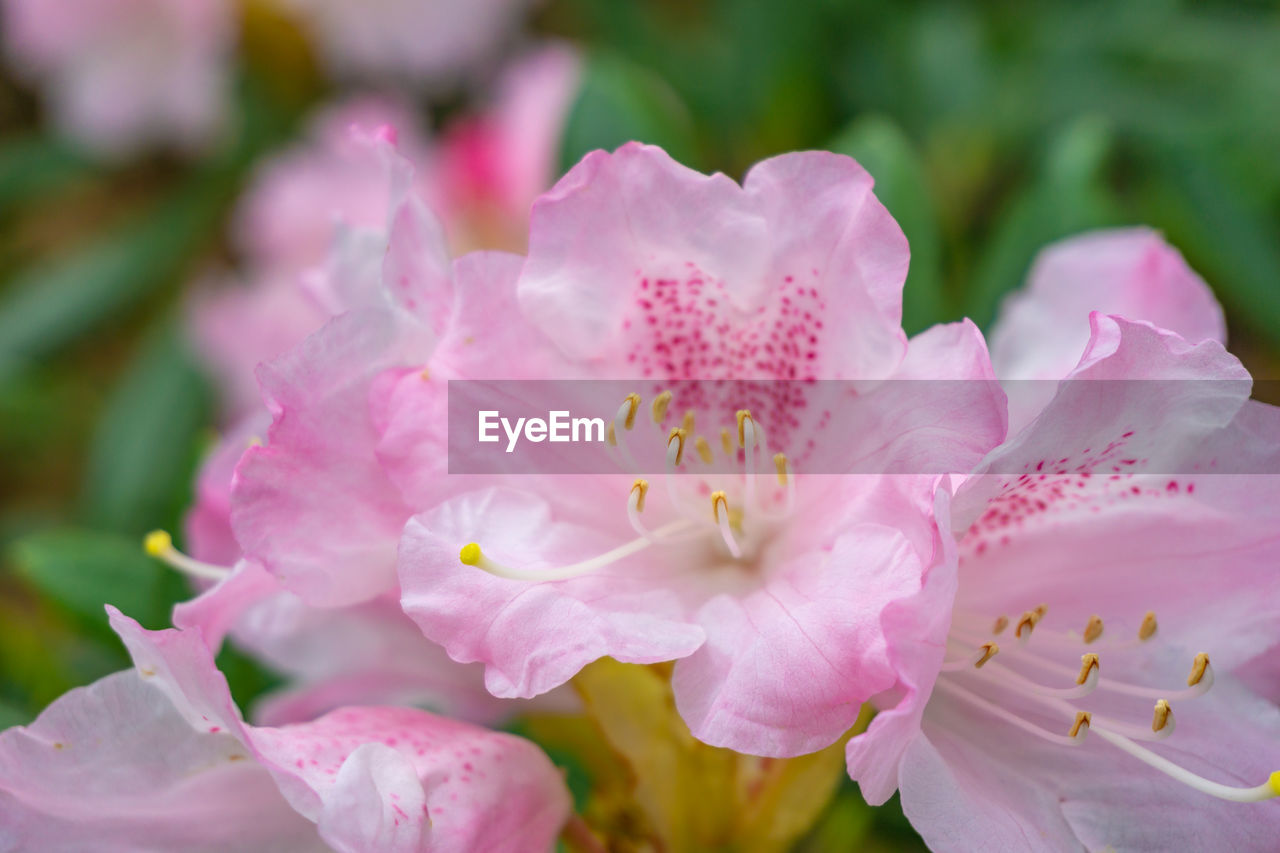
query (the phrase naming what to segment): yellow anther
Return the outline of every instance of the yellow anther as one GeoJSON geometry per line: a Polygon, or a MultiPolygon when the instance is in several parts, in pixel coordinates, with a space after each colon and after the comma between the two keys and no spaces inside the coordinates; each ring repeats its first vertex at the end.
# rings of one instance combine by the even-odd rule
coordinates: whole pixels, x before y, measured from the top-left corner
{"type": "Polygon", "coordinates": [[[1089,653],[1082,656],[1082,665],[1076,681],[1077,685],[1084,685],[1093,671],[1099,669],[1099,658],[1097,654],[1089,653]]]}
{"type": "Polygon", "coordinates": [[[713,517],[717,525],[720,521],[720,509],[723,505],[727,519],[729,511],[726,494],[723,490],[712,492],[711,497],[713,512],[713,517]]]}
{"type": "Polygon", "coordinates": [[[637,494],[635,508],[638,513],[644,511],[645,500],[649,486],[648,480],[638,479],[633,484],[631,490],[631,494],[637,494]]]}
{"type": "Polygon", "coordinates": [[[1138,639],[1145,642],[1157,632],[1157,621],[1154,611],[1148,611],[1144,616],[1138,632],[1138,639]]]}
{"type": "Polygon", "coordinates": [[[671,391],[667,390],[662,392],[653,400],[652,407],[652,418],[655,423],[661,423],[665,417],[673,396],[671,391]]]}
{"type": "Polygon", "coordinates": [[[1048,605],[1043,603],[1034,608],[1032,612],[1035,614],[1037,623],[1044,618],[1047,613],[1048,605]]]}
{"type": "Polygon", "coordinates": [[[1206,653],[1200,653],[1195,656],[1192,668],[1187,680],[1188,686],[1194,686],[1200,683],[1209,667],[1210,662],[1209,657],[1206,653]]]}
{"type": "Polygon", "coordinates": [[[995,621],[992,628],[993,635],[999,635],[1008,626],[1009,622],[1008,616],[1000,615],[995,621]]]}
{"type": "Polygon", "coordinates": [[[1078,711],[1068,734],[1069,737],[1075,738],[1082,734],[1082,730],[1087,730],[1091,724],[1091,714],[1088,712],[1078,711]]]}
{"type": "Polygon", "coordinates": [[[617,441],[614,422],[610,421],[607,428],[606,435],[606,442],[611,446],[617,446],[617,441]]]}
{"type": "Polygon", "coordinates": [[[1163,730],[1168,723],[1171,715],[1171,708],[1168,702],[1164,699],[1160,699],[1155,703],[1152,727],[1152,731],[1157,733],[1163,730]]]}
{"type": "Polygon", "coordinates": [[[144,549],[147,554],[153,557],[160,557],[173,549],[173,544],[172,539],[169,533],[163,530],[156,530],[147,534],[144,539],[144,549]]]}
{"type": "Polygon", "coordinates": [[[460,560],[463,564],[471,566],[479,566],[484,558],[480,546],[473,542],[462,547],[460,551],[460,560]]]}
{"type": "Polygon", "coordinates": [[[667,445],[669,449],[672,442],[677,442],[674,464],[678,467],[682,462],[687,434],[683,429],[678,427],[672,429],[669,434],[667,445]]]}
{"type": "Polygon", "coordinates": [[[983,655],[973,663],[975,668],[980,668],[1000,651],[998,644],[991,642],[987,642],[982,645],[983,655]]]}
{"type": "Polygon", "coordinates": [[[1274,771],[1269,777],[1268,783],[1275,796],[1280,797],[1280,771],[1274,771]]]}
{"type": "Polygon", "coordinates": [[[711,464],[713,461],[713,454],[709,443],[706,438],[702,436],[698,436],[695,440],[695,447],[700,458],[706,464],[711,464]]]}
{"type": "Polygon", "coordinates": [[[787,482],[788,473],[787,464],[787,459],[785,453],[779,453],[774,456],[774,461],[779,484],[785,486],[787,482]]]}
{"type": "Polygon", "coordinates": [[[624,420],[624,428],[629,431],[634,427],[635,422],[639,407],[642,401],[640,395],[634,392],[626,395],[625,402],[629,404],[627,414],[624,420]]]}
{"type": "Polygon", "coordinates": [[[1040,618],[1036,611],[1026,611],[1021,616],[1015,628],[1015,636],[1020,639],[1022,638],[1025,630],[1028,636],[1037,624],[1040,618]]]}
{"type": "Polygon", "coordinates": [[[249,437],[246,443],[249,448],[263,446],[264,443],[261,437],[255,435],[249,437]]]}
{"type": "Polygon", "coordinates": [[[722,447],[726,455],[732,456],[734,450],[729,429],[725,427],[721,429],[720,435],[722,447]]]}
{"type": "Polygon", "coordinates": [[[694,432],[695,426],[695,417],[693,411],[686,411],[682,419],[681,427],[691,434],[694,432]]]}
{"type": "Polygon", "coordinates": [[[1094,642],[1102,635],[1104,627],[1102,619],[1097,614],[1090,616],[1083,633],[1083,637],[1086,644],[1094,642]]]}
{"type": "Polygon", "coordinates": [[[746,422],[751,421],[754,427],[754,420],[749,410],[744,409],[736,411],[736,416],[738,435],[738,443],[740,447],[746,448],[746,422]]]}
{"type": "Polygon", "coordinates": [[[420,373],[420,378],[424,381],[430,381],[431,377],[430,369],[424,368],[420,373]]]}

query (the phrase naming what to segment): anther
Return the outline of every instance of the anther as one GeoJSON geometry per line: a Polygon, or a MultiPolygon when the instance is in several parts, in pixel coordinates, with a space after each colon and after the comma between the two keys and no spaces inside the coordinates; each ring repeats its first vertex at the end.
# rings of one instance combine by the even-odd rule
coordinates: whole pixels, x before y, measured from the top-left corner
{"type": "Polygon", "coordinates": [[[747,448],[748,436],[748,423],[752,424],[751,435],[752,444],[754,447],[754,420],[749,410],[744,409],[736,411],[736,416],[739,447],[747,448]]]}
{"type": "Polygon", "coordinates": [[[1201,683],[1207,673],[1212,681],[1212,675],[1209,669],[1210,664],[1208,655],[1205,653],[1200,653],[1195,656],[1192,668],[1187,680],[1188,687],[1193,687],[1201,683]]]}
{"type": "Polygon", "coordinates": [[[1047,613],[1048,605],[1043,603],[1034,608],[1032,612],[1035,614],[1037,623],[1044,618],[1047,613]]]}
{"type": "Polygon", "coordinates": [[[1082,656],[1082,666],[1076,680],[1077,685],[1084,685],[1093,674],[1099,670],[1099,658],[1097,654],[1089,653],[1082,656]]]}
{"type": "Polygon", "coordinates": [[[156,557],[161,557],[174,548],[171,535],[167,531],[161,530],[156,530],[147,534],[144,540],[144,547],[145,551],[149,556],[156,557]]]}
{"type": "Polygon", "coordinates": [[[720,433],[721,443],[725,454],[732,457],[734,449],[731,438],[730,430],[726,427],[722,427],[720,433]]]}
{"type": "Polygon", "coordinates": [[[695,417],[693,411],[691,410],[686,411],[682,419],[681,428],[685,429],[688,433],[693,434],[695,427],[695,417]]]}
{"type": "Polygon", "coordinates": [[[1021,640],[1029,638],[1032,631],[1038,622],[1040,618],[1037,611],[1025,611],[1020,618],[1015,628],[1015,637],[1021,640]],[[1026,633],[1026,637],[1024,639],[1024,629],[1026,633]]]}
{"type": "Polygon", "coordinates": [[[1157,621],[1154,611],[1148,611],[1144,616],[1138,631],[1138,636],[1139,640],[1144,641],[1148,640],[1157,632],[1157,621]]]}
{"type": "Polygon", "coordinates": [[[1169,704],[1165,699],[1160,699],[1155,703],[1152,727],[1152,732],[1159,733],[1171,722],[1171,716],[1172,712],[1169,704]]]}
{"type": "Polygon", "coordinates": [[[634,496],[634,507],[637,512],[643,512],[645,505],[645,500],[649,486],[648,480],[638,479],[633,484],[630,495],[634,496]]]}
{"type": "Polygon", "coordinates": [[[634,392],[627,395],[623,405],[627,407],[627,411],[624,420],[624,429],[631,430],[634,426],[639,407],[642,401],[640,395],[634,392]]]}
{"type": "Polygon", "coordinates": [[[995,621],[992,628],[992,635],[999,635],[1008,626],[1009,622],[1008,616],[1000,615],[995,621]]]}
{"type": "Polygon", "coordinates": [[[723,490],[713,491],[710,497],[713,511],[713,517],[717,525],[720,521],[720,508],[722,504],[727,518],[728,514],[728,509],[726,493],[723,490]]]}
{"type": "Polygon", "coordinates": [[[1083,633],[1083,637],[1086,644],[1094,642],[1102,635],[1104,627],[1102,619],[1097,614],[1090,616],[1083,633]]]}
{"type": "Polygon", "coordinates": [[[679,466],[682,462],[687,432],[681,428],[677,427],[670,431],[667,444],[668,448],[668,459],[674,466],[679,466]],[[674,456],[674,460],[671,460],[671,446],[674,441],[676,445],[674,456]]]}
{"type": "Polygon", "coordinates": [[[662,392],[653,400],[652,407],[652,415],[654,423],[661,423],[665,417],[673,396],[671,391],[667,390],[662,392]]]}
{"type": "Polygon", "coordinates": [[[783,486],[787,485],[788,476],[787,459],[785,453],[779,453],[774,456],[774,461],[779,484],[783,486]]]}
{"type": "Polygon", "coordinates": [[[706,438],[702,436],[697,436],[695,440],[695,447],[700,459],[706,464],[712,464],[713,460],[713,455],[711,447],[706,438]]]}
{"type": "Polygon", "coordinates": [[[1068,736],[1074,739],[1082,738],[1089,728],[1091,724],[1091,713],[1077,710],[1074,721],[1069,731],[1068,736]]]}
{"type": "Polygon", "coordinates": [[[975,668],[980,669],[1000,651],[998,644],[991,642],[987,642],[982,645],[982,655],[973,664],[975,668]]]}
{"type": "Polygon", "coordinates": [[[615,425],[613,421],[610,421],[607,428],[606,435],[606,441],[608,445],[616,447],[617,445],[617,439],[615,429],[615,425]]]}

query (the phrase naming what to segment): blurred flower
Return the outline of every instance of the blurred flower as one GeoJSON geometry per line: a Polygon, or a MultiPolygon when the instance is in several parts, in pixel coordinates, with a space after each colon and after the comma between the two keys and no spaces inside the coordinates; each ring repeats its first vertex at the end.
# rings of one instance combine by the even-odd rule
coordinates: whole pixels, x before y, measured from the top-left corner
{"type": "Polygon", "coordinates": [[[208,143],[224,117],[230,57],[235,37],[235,6],[223,0],[2,0],[5,43],[18,73],[43,86],[54,121],[63,131],[91,149],[110,154],[130,153],[144,144],[161,140],[192,150],[208,143]]]}
{"type": "Polygon", "coordinates": [[[870,803],[880,804],[900,787],[904,810],[933,849],[1177,849],[1194,837],[1221,849],[1269,849],[1280,824],[1280,813],[1270,804],[1251,811],[1223,800],[1256,801],[1280,795],[1280,756],[1264,748],[1280,738],[1280,709],[1252,694],[1229,673],[1272,645],[1277,632],[1277,509],[1280,505],[1280,410],[1248,400],[1249,375],[1222,347],[1220,314],[1202,283],[1149,231],[1098,234],[1048,251],[1032,289],[1014,298],[993,337],[996,363],[1017,376],[1040,366],[1051,387],[1027,426],[989,456],[956,490],[953,509],[959,540],[959,569],[933,568],[919,597],[890,606],[883,621],[899,683],[876,701],[886,708],[848,748],[849,769],[870,803]],[[1153,316],[1202,340],[1198,344],[1154,325],[1089,311],[1095,304],[1153,316]],[[1082,346],[1075,330],[1090,329],[1082,346]]]}
{"type": "MultiPolygon", "coordinates": [[[[949,401],[970,416],[941,425],[902,382],[867,395],[890,412],[878,430],[830,432],[800,400],[779,403],[763,393],[752,416],[737,418],[738,445],[749,461],[712,491],[672,472],[670,499],[652,496],[646,511],[632,476],[534,478],[518,491],[493,478],[446,476],[444,390],[450,378],[634,377],[639,391],[680,380],[739,378],[991,378],[984,346],[971,324],[937,327],[908,345],[898,323],[907,247],[901,233],[871,192],[871,179],[849,158],[821,154],[789,155],[757,165],[742,187],[721,176],[706,177],[679,166],[658,149],[630,144],[615,154],[592,154],[535,205],[529,260],[482,252],[460,259],[436,296],[421,287],[430,277],[397,274],[423,265],[422,251],[393,232],[383,280],[397,307],[342,318],[260,374],[276,418],[267,443],[245,454],[232,494],[232,524],[247,553],[303,599],[320,606],[349,605],[391,590],[401,527],[416,513],[399,548],[404,609],[457,660],[485,662],[487,687],[498,696],[533,696],[562,684],[586,663],[604,655],[638,663],[676,659],[676,698],[699,738],[767,755],[796,754],[830,744],[853,723],[862,699],[888,686],[877,617],[884,604],[918,590],[922,566],[935,559],[929,477],[805,478],[783,474],[777,487],[753,472],[766,447],[786,447],[790,430],[842,448],[849,458],[928,458],[948,470],[965,470],[1003,436],[1002,397],[985,382],[963,383],[965,399],[949,401]],[[443,325],[408,304],[453,305],[443,325]],[[909,429],[893,414],[920,409],[930,424],[909,429]],[[809,638],[841,636],[838,656],[809,638]]],[[[707,387],[689,414],[716,429],[736,417],[707,387]]],[[[673,453],[662,413],[624,440],[673,453]]]]}
{"type": "Polygon", "coordinates": [[[475,247],[523,250],[532,200],[555,179],[560,135],[577,84],[578,58],[568,47],[551,45],[510,66],[494,102],[446,129],[440,140],[429,143],[409,106],[386,96],[360,96],[318,113],[306,140],[260,167],[234,218],[234,241],[243,256],[244,282],[210,280],[201,286],[191,311],[191,325],[200,353],[215,372],[232,414],[256,411],[260,399],[254,373],[256,366],[283,353],[333,316],[353,307],[349,294],[333,289],[336,282],[377,277],[390,224],[387,217],[400,193],[422,198],[441,221],[456,255],[475,247]],[[368,144],[369,135],[387,132],[403,160],[393,176],[384,156],[368,144]]]}
{"type": "Polygon", "coordinates": [[[304,27],[313,35],[323,62],[333,74],[344,77],[396,79],[419,84],[448,85],[493,57],[497,47],[515,29],[531,0],[374,0],[357,4],[344,0],[285,0],[286,5],[298,14],[304,27]]]}
{"type": "Polygon", "coordinates": [[[112,625],[128,646],[137,670],[114,675],[58,699],[33,725],[0,733],[0,841],[12,841],[18,849],[132,851],[140,849],[205,850],[235,849],[449,851],[550,848],[569,812],[569,797],[559,773],[535,745],[514,736],[488,731],[409,708],[347,707],[308,723],[271,729],[244,724],[198,630],[149,632],[110,607],[112,625]]]}

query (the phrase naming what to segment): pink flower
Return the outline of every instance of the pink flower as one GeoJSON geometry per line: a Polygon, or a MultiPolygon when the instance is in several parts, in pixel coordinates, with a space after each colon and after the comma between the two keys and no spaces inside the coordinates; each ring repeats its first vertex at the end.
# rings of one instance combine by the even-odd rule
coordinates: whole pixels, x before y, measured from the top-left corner
{"type": "MultiPolygon", "coordinates": [[[[742,184],[685,170],[656,148],[628,144],[614,154],[591,154],[535,205],[529,255],[514,292],[457,287],[453,325],[467,330],[456,354],[442,342],[424,376],[405,370],[373,395],[382,431],[376,454],[415,515],[400,544],[399,573],[405,610],[458,661],[484,661],[488,688],[498,696],[533,696],[563,683],[601,655],[639,664],[678,659],[673,680],[678,706],[696,736],[707,742],[766,755],[791,755],[827,746],[852,724],[862,700],[891,684],[877,614],[891,601],[917,593],[923,568],[936,558],[928,476],[809,477],[786,472],[776,483],[764,446],[807,462],[807,439],[847,463],[871,460],[875,470],[892,470],[904,460],[939,470],[964,470],[1004,435],[1002,396],[987,382],[963,383],[949,410],[965,413],[944,424],[909,382],[869,383],[861,390],[865,429],[824,423],[819,398],[797,382],[783,404],[768,399],[766,382],[778,379],[991,378],[982,339],[968,323],[933,329],[908,345],[898,323],[907,244],[871,191],[871,179],[852,160],[828,154],[792,154],[758,164],[742,184]],[[491,481],[452,498],[443,471],[440,377],[629,377],[647,398],[634,431],[623,426],[630,402],[619,409],[618,443],[674,454],[669,431],[689,411],[717,440],[721,426],[738,437],[727,458],[769,468],[768,479],[743,470],[717,478],[674,474],[650,492],[630,474],[601,477],[552,476],[491,481]],[[701,380],[757,379],[758,405],[735,425],[734,406],[701,380]],[[687,395],[651,419],[649,401],[671,381],[683,381],[687,395]]],[[[688,457],[705,450],[690,429],[688,457]]],[[[334,492],[314,482],[306,490],[334,492]]]]}
{"type": "Polygon", "coordinates": [[[524,740],[400,707],[345,708],[309,723],[274,728],[245,725],[198,631],[147,631],[109,607],[112,623],[133,656],[137,671],[116,674],[58,699],[32,726],[0,734],[0,840],[18,849],[131,851],[141,849],[208,850],[239,849],[437,851],[549,849],[568,814],[569,798],[558,771],[536,747],[524,740]]]}
{"type": "Polygon", "coordinates": [[[389,77],[411,82],[439,85],[452,83],[490,58],[503,40],[517,25],[530,0],[378,0],[372,3],[352,4],[344,0],[287,0],[288,7],[295,11],[316,42],[321,58],[332,73],[345,77],[389,77]]]}
{"type": "Polygon", "coordinates": [[[919,595],[888,607],[882,623],[899,679],[875,702],[885,709],[847,749],[849,769],[872,804],[883,803],[898,787],[907,815],[933,849],[1181,849],[1189,844],[1217,849],[1270,849],[1280,828],[1280,812],[1273,803],[1249,808],[1222,800],[1260,800],[1280,795],[1280,709],[1252,694],[1229,673],[1275,643],[1280,592],[1278,520],[1280,411],[1248,400],[1249,374],[1224,350],[1217,306],[1171,250],[1145,231],[1095,236],[1057,249],[1037,270],[1081,270],[1086,279],[1045,279],[1012,302],[1005,323],[992,337],[1010,347],[996,361],[1041,366],[1054,385],[1030,422],[957,487],[952,511],[960,536],[958,572],[946,561],[931,569],[919,595]],[[1119,284],[1098,301],[1153,313],[1201,342],[1150,325],[1084,310],[1093,280],[1119,284]],[[1081,321],[1090,332],[1074,369],[1054,375],[1081,321]],[[1072,255],[1100,249],[1096,263],[1072,255]]]}
{"type": "Polygon", "coordinates": [[[236,32],[232,5],[221,0],[3,0],[3,20],[8,50],[18,71],[43,87],[54,121],[66,133],[95,150],[110,154],[128,153],[148,141],[166,141],[188,149],[203,146],[220,125],[225,106],[229,56],[236,32]]]}

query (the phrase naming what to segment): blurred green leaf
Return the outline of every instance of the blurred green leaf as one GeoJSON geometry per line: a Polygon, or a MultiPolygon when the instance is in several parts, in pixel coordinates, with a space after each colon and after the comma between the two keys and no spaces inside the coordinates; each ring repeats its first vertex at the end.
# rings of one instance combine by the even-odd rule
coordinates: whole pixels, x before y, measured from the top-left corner
{"type": "Polygon", "coordinates": [[[10,556],[19,576],[45,596],[88,623],[106,625],[103,603],[110,603],[149,627],[168,626],[170,608],[183,583],[172,571],[144,554],[140,540],[115,534],[72,528],[56,528],[30,534],[12,544],[10,556]]]}
{"type": "Polygon", "coordinates": [[[1266,212],[1249,203],[1245,192],[1233,184],[1225,169],[1218,168],[1208,155],[1166,149],[1155,153],[1152,159],[1158,166],[1157,179],[1149,182],[1142,191],[1147,220],[1163,229],[1172,243],[1184,251],[1233,314],[1252,331],[1280,348],[1280,226],[1267,219],[1266,212]]]}
{"type": "Polygon", "coordinates": [[[686,163],[692,162],[694,151],[692,119],[687,109],[668,85],[652,72],[611,54],[598,54],[587,60],[579,93],[568,117],[561,141],[561,165],[565,171],[593,149],[611,150],[628,141],[637,140],[662,146],[676,159],[686,163]]]}
{"type": "Polygon", "coordinates": [[[908,334],[914,334],[934,324],[952,318],[944,290],[941,263],[941,244],[937,211],[925,171],[915,148],[903,132],[892,120],[882,116],[868,116],[855,121],[830,144],[830,150],[854,157],[875,178],[875,193],[901,226],[910,243],[911,261],[903,299],[903,325],[908,334]]]}
{"type": "Polygon", "coordinates": [[[24,272],[11,282],[0,304],[0,376],[48,356],[93,329],[119,316],[151,291],[175,277],[195,247],[210,237],[224,191],[208,175],[189,181],[140,218],[117,229],[98,240],[24,272]]]}
{"type": "Polygon", "coordinates": [[[4,214],[17,205],[39,194],[85,174],[93,168],[92,162],[81,153],[62,141],[36,134],[6,140],[0,147],[0,214],[4,214]]]}
{"type": "Polygon", "coordinates": [[[1036,254],[1051,242],[1079,232],[1117,223],[1120,218],[1119,207],[1104,181],[1104,170],[1113,144],[1109,126],[1096,118],[1082,118],[1067,127],[1051,144],[1039,174],[1007,204],[979,256],[975,273],[965,299],[965,314],[985,329],[989,328],[1001,297],[1021,284],[1036,254]]]}
{"type": "Polygon", "coordinates": [[[189,495],[200,444],[212,411],[211,394],[202,373],[175,329],[167,327],[152,335],[120,381],[98,423],[90,450],[82,497],[82,518],[91,525],[136,536],[154,527],[173,527],[189,495]]]}
{"type": "Polygon", "coordinates": [[[20,708],[4,701],[0,699],[0,730],[6,729],[13,726],[26,725],[31,721],[31,717],[27,712],[20,708]]]}

